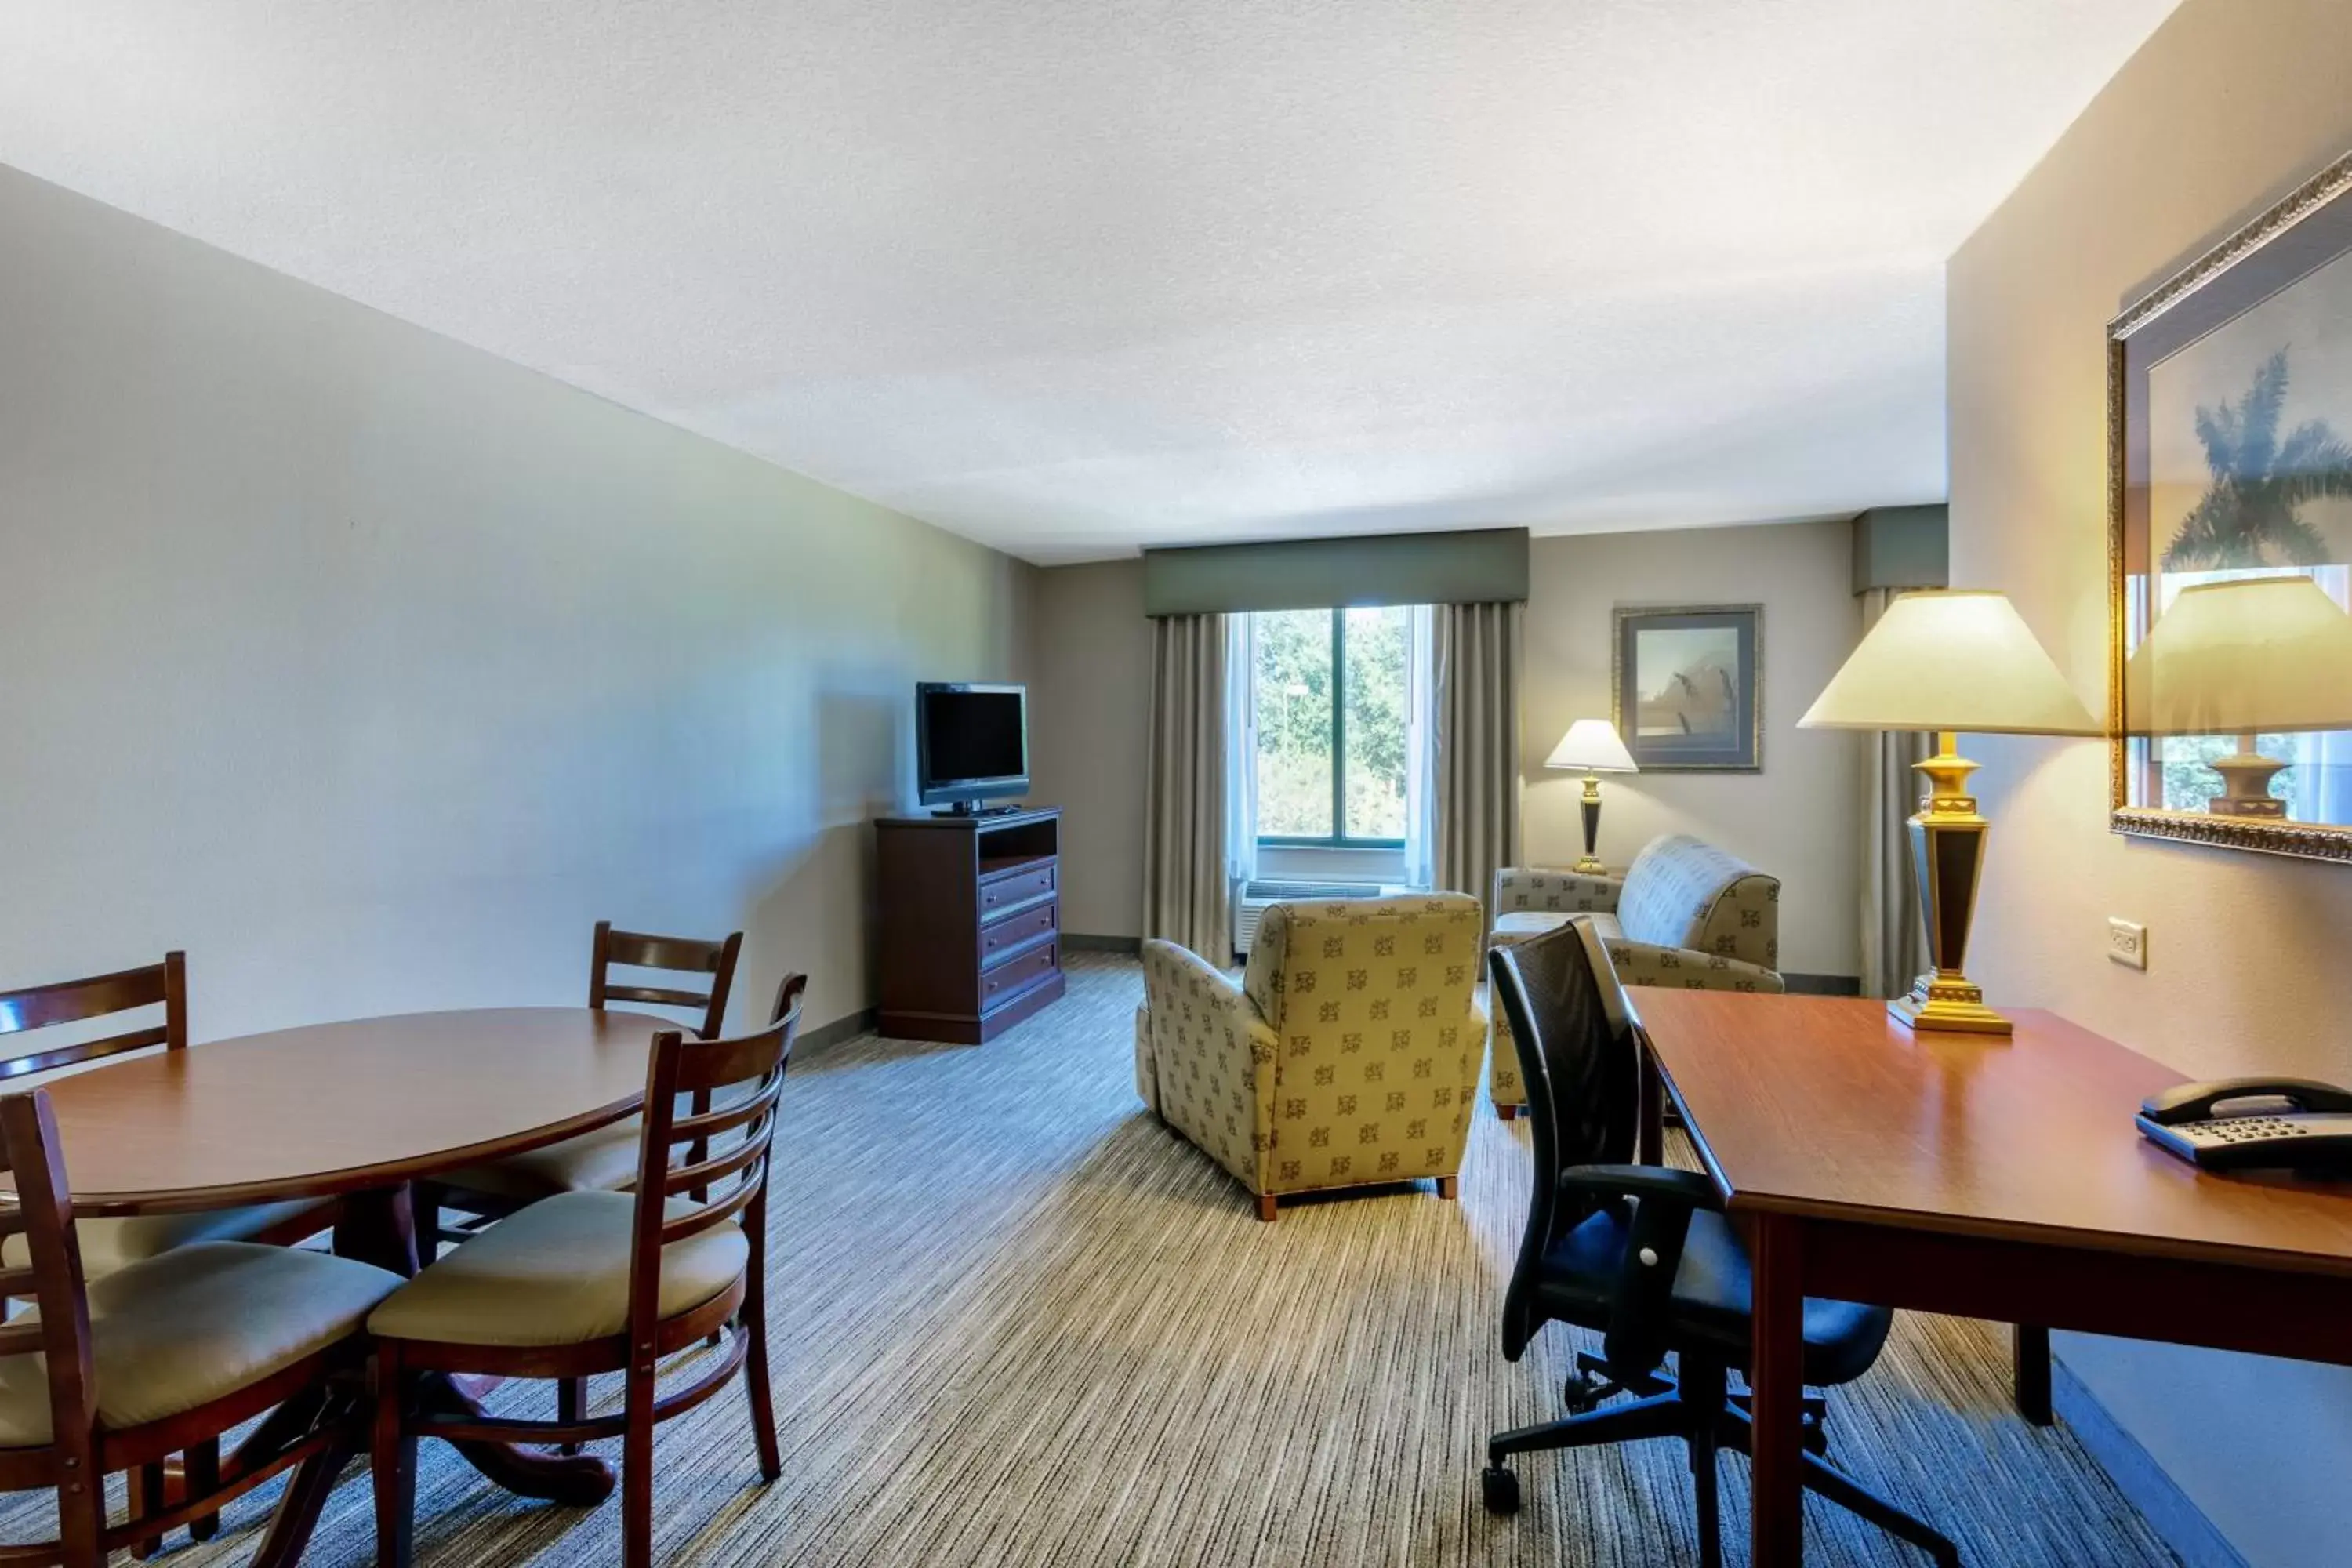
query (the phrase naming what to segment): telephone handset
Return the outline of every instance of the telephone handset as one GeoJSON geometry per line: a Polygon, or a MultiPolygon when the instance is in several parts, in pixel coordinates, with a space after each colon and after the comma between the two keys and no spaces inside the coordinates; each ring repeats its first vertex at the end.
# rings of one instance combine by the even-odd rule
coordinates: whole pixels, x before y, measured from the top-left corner
{"type": "Polygon", "coordinates": [[[2308,1079],[2243,1078],[2181,1085],[2145,1100],[2136,1122],[2144,1135],[2168,1152],[2207,1169],[2279,1167],[2352,1173],[2352,1090],[2308,1079]]]}

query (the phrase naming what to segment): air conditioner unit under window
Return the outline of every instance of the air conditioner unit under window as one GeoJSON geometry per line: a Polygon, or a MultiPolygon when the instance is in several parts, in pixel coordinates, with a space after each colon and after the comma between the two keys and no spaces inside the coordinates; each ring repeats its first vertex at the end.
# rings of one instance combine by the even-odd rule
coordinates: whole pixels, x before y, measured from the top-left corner
{"type": "Polygon", "coordinates": [[[1276,902],[1396,896],[1405,890],[1399,887],[1364,883],[1315,882],[1254,879],[1244,883],[1234,908],[1234,944],[1237,955],[1248,955],[1265,909],[1276,902]]]}

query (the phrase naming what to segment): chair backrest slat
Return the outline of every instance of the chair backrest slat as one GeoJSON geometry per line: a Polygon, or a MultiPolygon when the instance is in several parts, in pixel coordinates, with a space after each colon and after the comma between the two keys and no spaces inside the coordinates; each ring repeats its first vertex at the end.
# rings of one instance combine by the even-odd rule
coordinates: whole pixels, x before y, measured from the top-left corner
{"type": "Polygon", "coordinates": [[[776,1125],[776,1109],[801,1017],[805,978],[794,973],[781,984],[767,1028],[736,1038],[696,1040],[677,1031],[661,1031],[653,1040],[642,1125],[630,1268],[629,1323],[633,1355],[650,1366],[653,1324],[657,1321],[660,1258],[664,1247],[741,1215],[754,1275],[764,1268],[765,1205],[770,1151],[776,1125]],[[710,1111],[709,1096],[735,1086],[748,1086],[751,1093],[710,1111]],[[719,1154],[709,1153],[710,1137],[740,1131],[740,1136],[719,1154]],[[677,1102],[679,1094],[694,1095],[695,1110],[681,1118],[677,1102]],[[735,1186],[713,1198],[705,1197],[709,1187],[732,1178],[735,1186]],[[684,1194],[694,1205],[674,1214],[673,1202],[684,1194]],[[681,1147],[688,1152],[682,1163],[673,1157],[681,1147]]]}
{"type": "Polygon", "coordinates": [[[0,994],[0,1037],[105,1017],[142,1006],[162,1005],[165,1013],[162,1024],[100,1038],[0,1055],[0,1079],[24,1075],[159,1045],[171,1048],[184,1048],[188,1039],[184,953],[174,950],[158,963],[109,974],[23,988],[0,994]]]}
{"type": "Polygon", "coordinates": [[[609,1001],[629,1001],[701,1012],[693,1027],[698,1038],[714,1040],[722,1030],[742,938],[740,931],[717,942],[614,930],[610,921],[599,921],[594,929],[589,1006],[602,1010],[609,1001]],[[614,984],[608,971],[614,965],[712,976],[708,991],[614,984]]]}

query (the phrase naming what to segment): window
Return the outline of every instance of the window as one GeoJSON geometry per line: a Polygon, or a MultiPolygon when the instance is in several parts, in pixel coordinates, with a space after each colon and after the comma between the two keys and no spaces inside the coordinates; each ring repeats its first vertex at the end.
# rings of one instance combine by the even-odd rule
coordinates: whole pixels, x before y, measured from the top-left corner
{"type": "Polygon", "coordinates": [[[1377,848],[1402,847],[1407,830],[1407,717],[1412,610],[1404,605],[1334,610],[1262,612],[1253,617],[1257,830],[1260,843],[1377,848]]]}

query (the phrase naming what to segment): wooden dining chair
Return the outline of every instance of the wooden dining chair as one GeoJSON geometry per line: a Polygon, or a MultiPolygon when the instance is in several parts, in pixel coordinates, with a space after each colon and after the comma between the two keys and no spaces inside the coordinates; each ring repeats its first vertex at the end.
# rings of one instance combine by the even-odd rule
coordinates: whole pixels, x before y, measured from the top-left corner
{"type": "MultiPolygon", "coordinates": [[[[509,1215],[530,1202],[563,1192],[622,1189],[635,1177],[639,1126],[633,1117],[535,1151],[448,1173],[431,1184],[420,1184],[415,1194],[417,1233],[442,1240],[461,1240],[484,1222],[509,1215]],[[473,1227],[445,1230],[438,1218],[445,1205],[476,1216],[473,1227]]],[[[606,921],[594,927],[588,1006],[602,1011],[611,1003],[638,1004],[690,1012],[695,1038],[713,1040],[722,1030],[743,932],[713,941],[617,931],[606,921]],[[709,976],[706,990],[615,983],[610,972],[614,966],[709,976]]]]}
{"type": "MultiPolygon", "coordinates": [[[[189,1033],[184,953],[173,951],[159,963],[89,978],[53,983],[0,994],[0,1081],[154,1047],[186,1049],[189,1033]],[[159,1021],[92,1038],[29,1041],[35,1031],[73,1032],[69,1027],[143,1008],[161,1006],[159,1021]]],[[[194,1213],[83,1219],[78,1228],[81,1263],[87,1276],[95,1279],[126,1265],[194,1241],[230,1240],[291,1243],[317,1234],[334,1223],[335,1205],[304,1200],[194,1213]]],[[[22,1268],[30,1260],[22,1234],[0,1241],[0,1267],[22,1268]]]]}
{"type": "Polygon", "coordinates": [[[390,1271],[324,1253],[231,1241],[195,1241],[92,1278],[85,1273],[73,1208],[53,1114],[45,1090],[0,1096],[0,1152],[18,1201],[0,1207],[0,1235],[24,1247],[28,1261],[0,1268],[0,1292],[37,1300],[39,1311],[0,1325],[0,1490],[55,1490],[59,1536],[45,1544],[0,1548],[0,1563],[101,1568],[110,1553],[217,1513],[222,1505],[309,1458],[252,1561],[262,1568],[296,1563],[339,1472],[364,1446],[367,1426],[365,1316],[403,1282],[390,1271]],[[132,1488],[126,1519],[109,1523],[105,1478],[119,1471],[148,1482],[132,1488]],[[161,1481],[165,1459],[187,1454],[184,1483],[168,1496],[161,1481]],[[223,1460],[220,1437],[257,1415],[263,1418],[223,1460]]]}
{"type": "Polygon", "coordinates": [[[655,1426],[703,1404],[742,1371],[763,1479],[781,1475],[767,1361],[764,1300],[766,1199],[777,1105],[801,1016],[804,977],[792,974],[780,986],[769,1027],[738,1038],[701,1040],[667,1030],[652,1038],[634,1192],[570,1191],[525,1206],[430,1265],[370,1314],[379,1368],[373,1447],[380,1568],[404,1568],[411,1561],[416,1439],[552,1444],[623,1438],[623,1568],[650,1568],[655,1426]],[[588,1417],[576,1396],[562,1399],[556,1421],[447,1418],[416,1409],[410,1373],[556,1380],[561,1394],[602,1373],[625,1375],[623,1410],[613,1415],[588,1417]],[[689,1385],[664,1393],[656,1386],[662,1360],[698,1347],[716,1331],[724,1339],[689,1385]],[[714,1109],[680,1113],[681,1098],[697,1099],[714,1109]]]}

